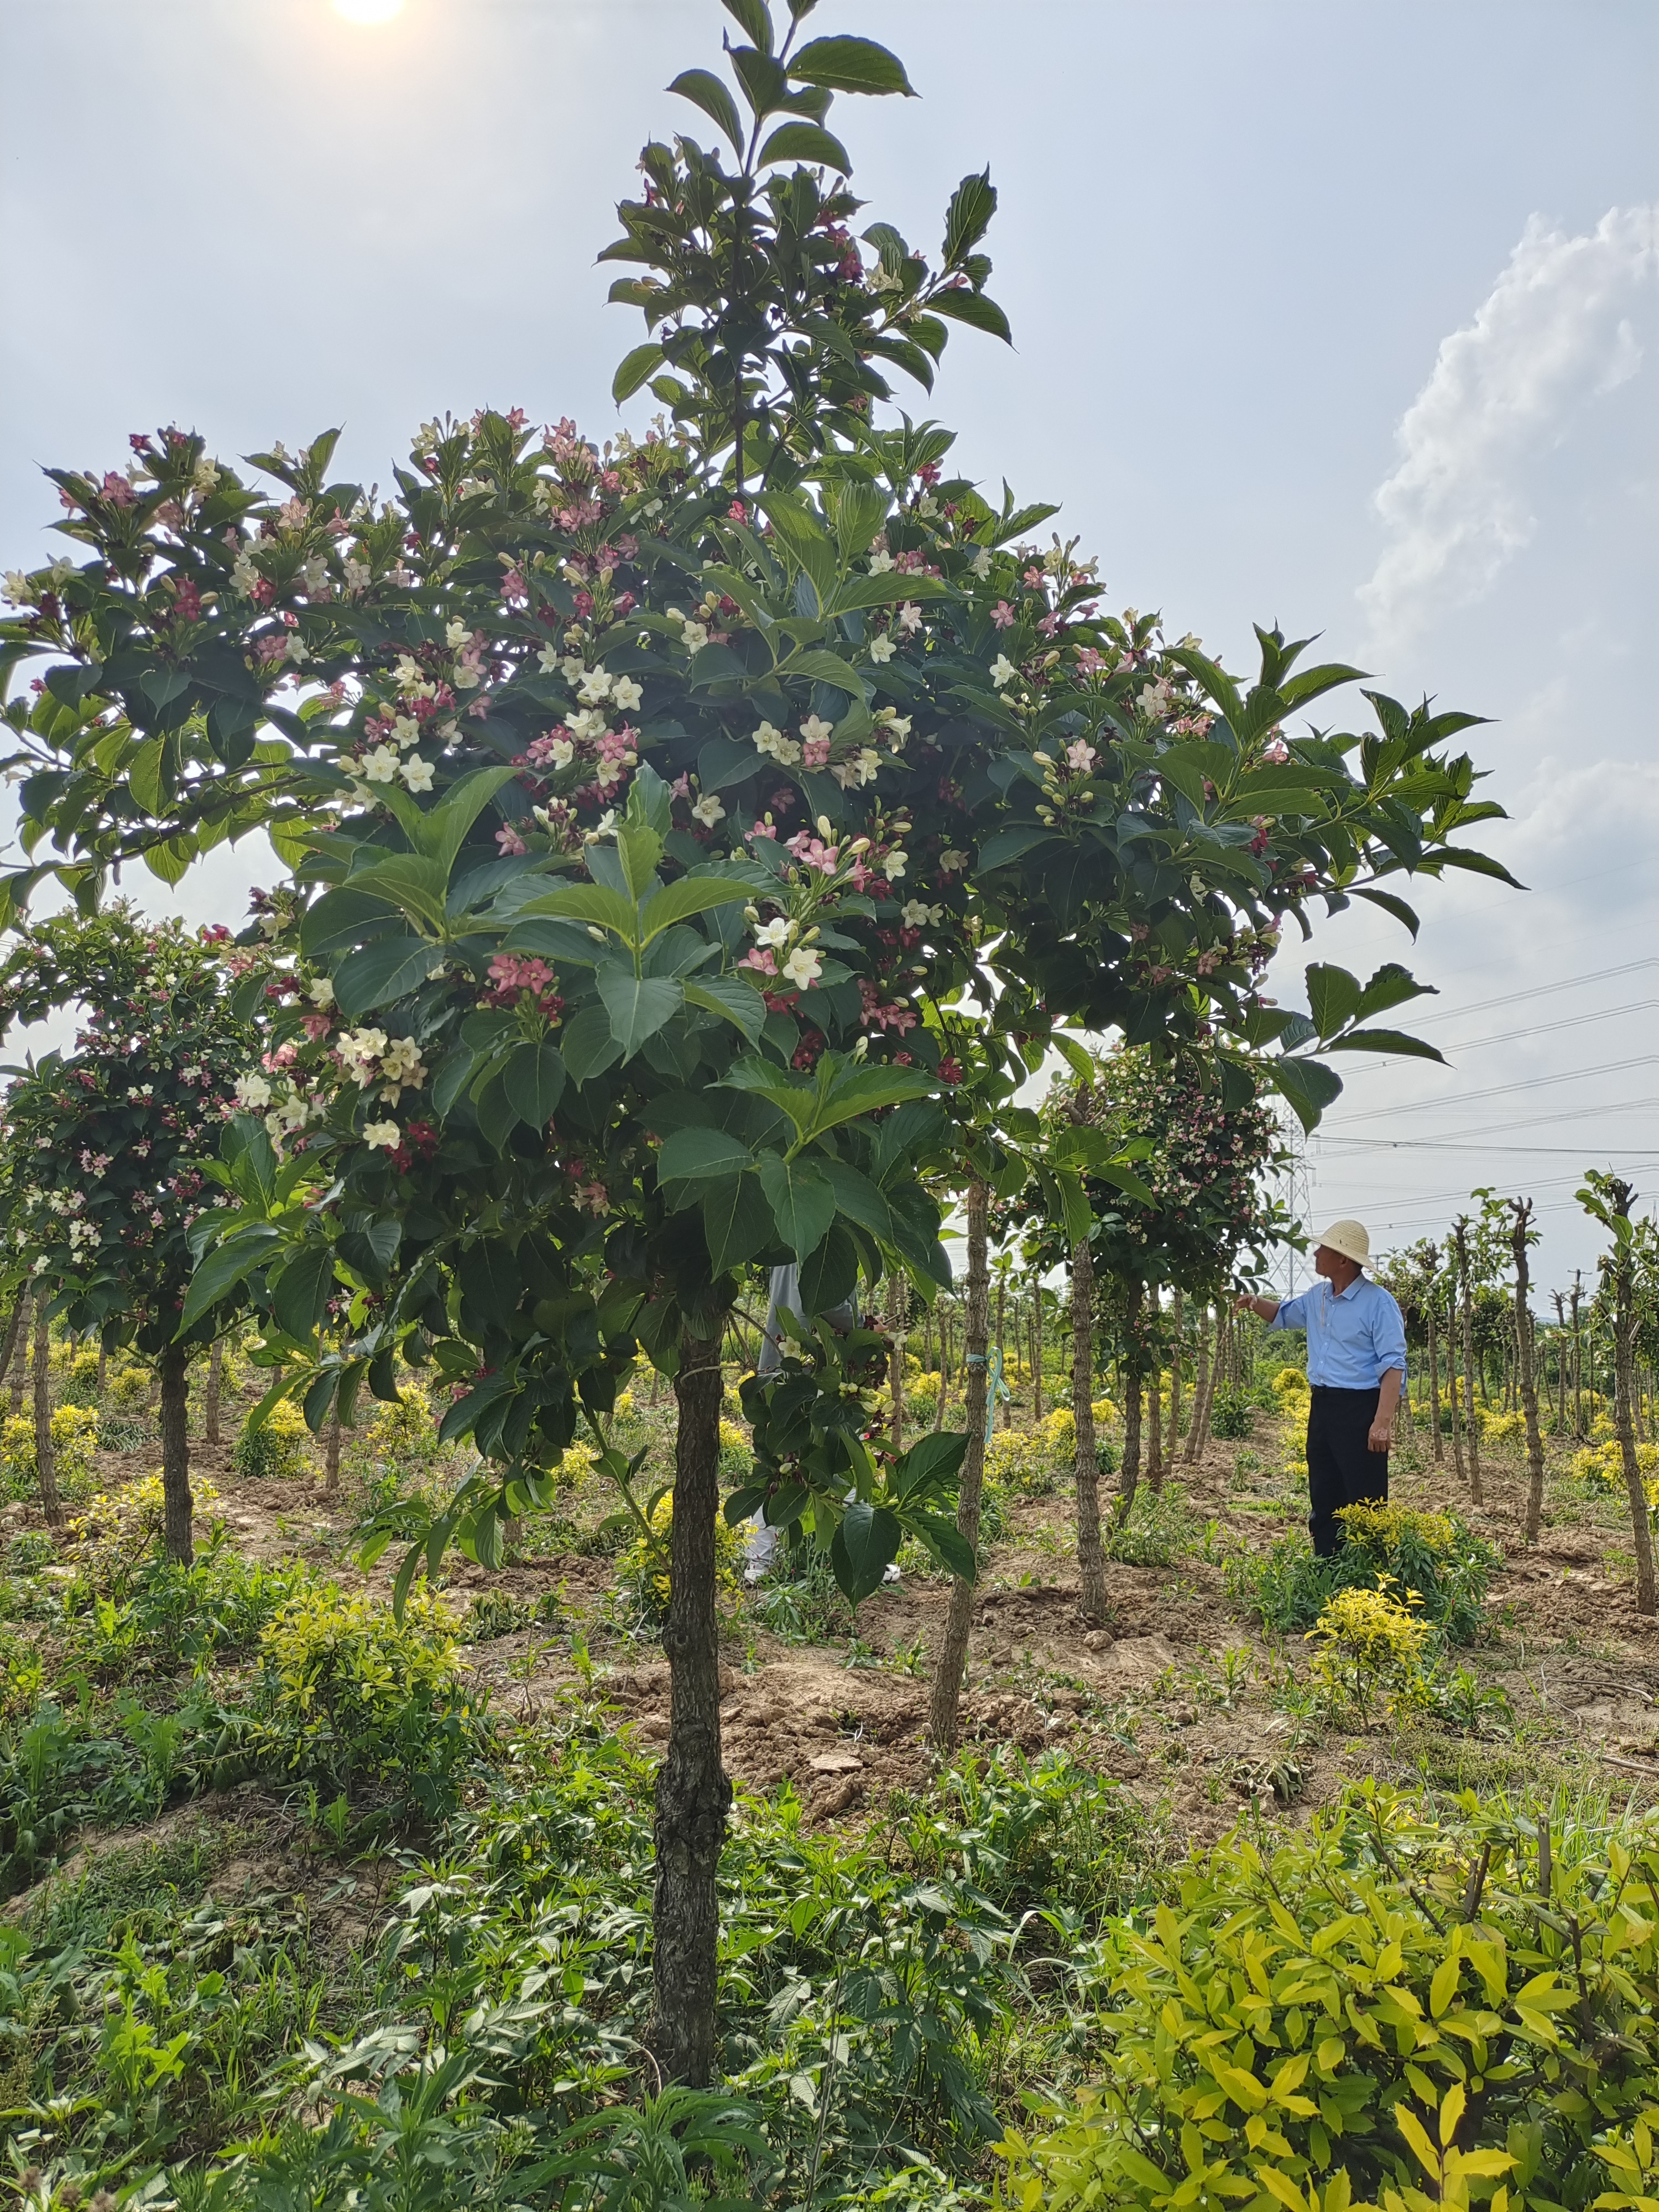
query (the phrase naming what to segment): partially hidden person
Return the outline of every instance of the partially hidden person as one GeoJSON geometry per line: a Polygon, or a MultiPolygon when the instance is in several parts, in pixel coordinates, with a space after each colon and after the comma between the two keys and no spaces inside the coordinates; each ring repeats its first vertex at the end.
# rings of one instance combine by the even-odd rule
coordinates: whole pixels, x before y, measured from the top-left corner
{"type": "Polygon", "coordinates": [[[1310,1393],[1307,1436],[1311,1538],[1316,1555],[1332,1557],[1341,1547],[1341,1528],[1334,1516],[1345,1506],[1388,1501],[1388,1456],[1407,1370],[1404,1316],[1392,1293],[1364,1273],[1370,1255],[1368,1231],[1358,1220],[1337,1220],[1319,1236],[1313,1257],[1317,1279],[1309,1290],[1281,1303],[1248,1295],[1237,1299],[1237,1310],[1253,1312],[1273,1330],[1300,1328],[1306,1332],[1310,1393]]]}

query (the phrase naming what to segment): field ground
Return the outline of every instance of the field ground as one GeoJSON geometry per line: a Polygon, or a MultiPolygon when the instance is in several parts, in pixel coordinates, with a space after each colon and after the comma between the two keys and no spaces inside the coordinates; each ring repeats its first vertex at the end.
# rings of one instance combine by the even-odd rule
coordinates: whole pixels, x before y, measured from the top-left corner
{"type": "MultiPolygon", "coordinates": [[[[1107,1570],[1111,1620],[1091,1629],[1079,1616],[1069,1476],[1042,1472],[992,1498],[963,1705],[966,1765],[941,1778],[924,1740],[931,1665],[950,1586],[907,1547],[901,1579],[852,1613],[822,1576],[788,1573],[723,1595],[722,1717],[726,1764],[739,1791],[734,1825],[738,1922],[759,1911],[771,1932],[828,1867],[973,1873],[980,1904],[1010,1915],[1024,1899],[1011,1875],[1000,1892],[972,1855],[974,1787],[1016,1746],[1030,1771],[1100,1778],[1080,1813],[1097,1832],[1051,1853],[1061,1907],[1086,1921],[1154,1895],[1186,1856],[1240,1822],[1301,1824],[1368,1777],[1432,1796],[1467,1790],[1519,1802],[1559,1792],[1592,1809],[1651,1803],[1659,1782],[1659,1626],[1638,1616],[1623,1500],[1572,1474],[1569,1443],[1553,1438],[1543,1540],[1523,1546],[1524,1460],[1512,1445],[1485,1454],[1486,1505],[1474,1510],[1419,1430],[1394,1455],[1394,1502],[1456,1512],[1500,1550],[1476,1640],[1443,1656],[1440,1690],[1405,1717],[1360,1725],[1317,1697],[1304,1633],[1269,1630],[1252,1601],[1264,1559],[1304,1526],[1297,1419],[1257,1410],[1249,1437],[1220,1443],[1138,1510],[1107,1570]]],[[[143,1753],[124,1806],[59,1787],[53,1823],[10,1804],[8,1917],[23,1963],[131,1955],[101,1980],[161,2049],[181,1995],[138,2002],[136,1959],[258,1958],[265,2008],[231,2069],[198,2022],[200,2070],[132,2074],[122,2124],[46,2116],[39,2069],[48,2062],[92,2089],[113,2062],[28,2014],[7,2049],[9,2127],[21,2155],[88,2175],[215,2152],[295,2103],[295,2051],[345,2049],[409,2006],[408,1944],[434,1865],[482,1898],[500,1873],[502,1826],[582,1798],[598,1827],[568,1846],[561,1909],[592,1954],[576,1972],[585,2084],[625,2080],[640,2018],[640,1949],[648,1897],[648,1768],[667,1738],[668,1673],[650,1618],[650,1578],[592,1473],[579,1472],[553,1516],[525,1525],[509,1565],[493,1573],[451,1555],[437,1585],[464,1618],[459,1665],[503,1732],[443,1819],[377,1820],[374,1785],[331,1790],[255,1756],[214,1767],[155,1759],[155,1716],[240,1709],[259,1667],[252,1634],[185,1662],[176,1629],[151,1650],[141,1624],[117,1650],[118,1619],[66,1620],[57,1596],[73,1587],[76,1548],[49,1557],[33,1503],[6,1505],[10,1791],[27,1800],[27,1723],[42,1695],[75,1719],[80,1744],[117,1736],[143,1753]]],[[[248,1389],[218,1449],[196,1446],[196,1474],[218,1491],[198,1511],[198,1543],[303,1587],[388,1596],[397,1545],[365,1577],[356,1561],[365,1511],[403,1489],[447,1486],[459,1465],[423,1441],[387,1450],[348,1437],[340,1494],[330,1500],[313,1468],[261,1480],[235,1472],[229,1445],[248,1389]]],[[[964,2081],[919,2078],[865,2134],[845,2115],[817,2142],[812,2173],[868,2176],[897,2143],[938,2159],[970,2195],[1015,2090],[1086,2078],[1091,2040],[1075,2003],[1048,2019],[1037,1977],[998,2031],[959,2008],[952,2033],[972,2047],[964,2081]]],[[[726,2058],[745,2094],[796,2100],[804,2159],[823,2066],[801,2057],[787,2092],[767,2075],[764,2035],[738,2034],[726,2058]]],[[[891,1950],[902,1915],[872,1876],[860,1891],[872,1956],[891,1950]]],[[[623,1442],[668,1466],[667,1405],[628,1415],[623,1442]]],[[[96,1457],[105,1492],[149,1472],[149,1440],[96,1457]]],[[[423,1989],[415,2039],[453,2025],[423,1989]]],[[[784,1970],[822,2001],[809,1961],[784,1970]]]]}

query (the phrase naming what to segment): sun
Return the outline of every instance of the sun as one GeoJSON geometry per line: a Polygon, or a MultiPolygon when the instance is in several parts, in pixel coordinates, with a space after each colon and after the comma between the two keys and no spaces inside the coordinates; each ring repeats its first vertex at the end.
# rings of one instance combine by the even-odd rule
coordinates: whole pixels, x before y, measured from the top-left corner
{"type": "Polygon", "coordinates": [[[389,21],[401,11],[404,0],[332,0],[336,11],[349,21],[362,26],[377,26],[389,21]]]}

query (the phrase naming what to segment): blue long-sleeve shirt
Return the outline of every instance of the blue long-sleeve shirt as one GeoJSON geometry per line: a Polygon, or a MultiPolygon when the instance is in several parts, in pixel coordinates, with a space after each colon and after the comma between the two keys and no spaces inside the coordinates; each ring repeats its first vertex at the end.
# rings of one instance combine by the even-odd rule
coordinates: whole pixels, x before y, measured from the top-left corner
{"type": "Polygon", "coordinates": [[[1314,1386],[1356,1390],[1377,1389],[1384,1372],[1397,1369],[1404,1377],[1407,1364],[1404,1321],[1398,1304],[1387,1289],[1362,1274],[1339,1295],[1328,1279],[1319,1279],[1309,1290],[1281,1304],[1269,1329],[1304,1328],[1307,1335],[1309,1381],[1314,1386]]]}

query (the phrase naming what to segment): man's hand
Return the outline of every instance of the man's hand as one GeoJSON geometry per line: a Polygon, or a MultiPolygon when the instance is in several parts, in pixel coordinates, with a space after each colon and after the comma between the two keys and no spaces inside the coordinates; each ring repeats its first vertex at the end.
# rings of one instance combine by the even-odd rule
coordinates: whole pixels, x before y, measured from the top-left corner
{"type": "Polygon", "coordinates": [[[1387,1454],[1390,1449],[1395,1411],[1401,1395],[1405,1379],[1402,1370],[1391,1370],[1384,1371],[1379,1384],[1377,1409],[1368,1434],[1368,1448],[1372,1453],[1387,1454]]]}
{"type": "Polygon", "coordinates": [[[1277,1316],[1279,1310],[1279,1302],[1261,1298],[1249,1293],[1241,1293],[1235,1298],[1234,1311],[1239,1314],[1250,1312],[1264,1322],[1271,1322],[1277,1316]]]}
{"type": "Polygon", "coordinates": [[[1380,1410],[1370,1426],[1368,1435],[1368,1448],[1372,1453],[1387,1454],[1391,1449],[1393,1425],[1393,1410],[1385,1414],[1380,1410]]]}

